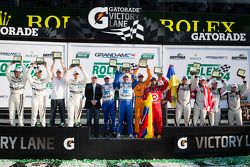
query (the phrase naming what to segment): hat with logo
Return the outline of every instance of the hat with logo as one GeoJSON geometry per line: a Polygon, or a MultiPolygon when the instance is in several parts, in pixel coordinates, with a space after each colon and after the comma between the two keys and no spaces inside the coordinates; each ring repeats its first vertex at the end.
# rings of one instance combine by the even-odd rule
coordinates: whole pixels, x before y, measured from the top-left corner
{"type": "Polygon", "coordinates": [[[129,78],[129,75],[125,73],[123,76],[123,78],[129,78]]]}
{"type": "Polygon", "coordinates": [[[74,71],[73,74],[73,75],[77,74],[78,76],[79,72],[78,71],[74,71]]]}
{"type": "Polygon", "coordinates": [[[21,67],[19,66],[15,68],[14,71],[15,73],[15,71],[18,72],[22,72],[23,71],[21,67]]]}
{"type": "Polygon", "coordinates": [[[105,79],[110,79],[110,76],[109,75],[105,75],[104,78],[105,79]]]}
{"type": "Polygon", "coordinates": [[[39,66],[37,69],[36,67],[36,72],[42,72],[42,70],[39,66]]]}
{"type": "Polygon", "coordinates": [[[200,80],[205,80],[207,79],[203,76],[198,79],[200,80]]]}
{"type": "Polygon", "coordinates": [[[155,80],[156,82],[156,78],[155,77],[151,77],[150,81],[151,81],[155,80]]]}
{"type": "Polygon", "coordinates": [[[212,84],[217,83],[219,82],[216,80],[212,80],[212,84]]]}
{"type": "Polygon", "coordinates": [[[56,72],[62,72],[62,70],[61,69],[57,69],[56,72]]]}
{"type": "Polygon", "coordinates": [[[187,76],[184,75],[182,78],[183,81],[185,79],[188,80],[187,76]]]}
{"type": "Polygon", "coordinates": [[[144,77],[144,76],[141,72],[140,74],[139,72],[138,77],[144,77]]]}
{"type": "Polygon", "coordinates": [[[237,83],[233,83],[232,86],[233,87],[238,87],[237,83]]]}

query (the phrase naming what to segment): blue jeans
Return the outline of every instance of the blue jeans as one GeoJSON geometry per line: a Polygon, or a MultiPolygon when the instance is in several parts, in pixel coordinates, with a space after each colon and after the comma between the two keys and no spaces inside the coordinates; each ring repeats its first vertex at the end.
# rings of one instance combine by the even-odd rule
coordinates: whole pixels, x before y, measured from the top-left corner
{"type": "Polygon", "coordinates": [[[99,133],[99,109],[94,108],[94,107],[90,108],[87,108],[87,124],[90,128],[91,126],[92,122],[92,118],[94,115],[94,136],[97,137],[98,137],[99,133]]]}
{"type": "Polygon", "coordinates": [[[102,109],[104,113],[104,130],[107,131],[110,129],[114,132],[116,132],[115,114],[115,107],[114,100],[109,100],[111,101],[104,101],[102,105],[102,109]],[[109,128],[109,122],[110,118],[111,120],[112,127],[109,128]]]}
{"type": "Polygon", "coordinates": [[[120,100],[119,111],[119,117],[118,128],[117,133],[120,133],[121,135],[123,128],[123,123],[125,119],[127,122],[127,124],[128,134],[132,134],[133,133],[132,120],[132,111],[133,113],[132,102],[133,102],[132,99],[127,99],[129,100],[120,100]]]}
{"type": "Polygon", "coordinates": [[[50,122],[51,126],[54,126],[55,124],[55,120],[56,116],[57,106],[59,109],[60,116],[61,120],[61,123],[65,123],[65,99],[51,99],[51,115],[50,122]]]}

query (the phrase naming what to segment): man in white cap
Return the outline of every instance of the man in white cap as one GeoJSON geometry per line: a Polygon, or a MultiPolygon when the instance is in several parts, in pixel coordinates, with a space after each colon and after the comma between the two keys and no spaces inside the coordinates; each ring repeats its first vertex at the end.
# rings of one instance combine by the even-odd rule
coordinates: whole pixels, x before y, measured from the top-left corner
{"type": "Polygon", "coordinates": [[[206,81],[205,77],[199,77],[199,83],[197,80],[197,76],[196,76],[192,79],[191,84],[191,92],[192,90],[195,94],[195,101],[193,115],[193,122],[194,126],[197,126],[198,119],[200,118],[200,126],[204,126],[205,122],[205,117],[206,119],[207,112],[211,112],[212,106],[211,100],[212,96],[211,92],[207,85],[206,86],[206,81]]]}
{"type": "Polygon", "coordinates": [[[114,93],[113,85],[110,81],[110,76],[108,75],[107,74],[104,78],[104,82],[105,82],[102,86],[102,102],[103,100],[102,108],[104,115],[104,137],[108,137],[110,133],[113,137],[116,137],[116,131],[115,110],[114,93]],[[109,120],[111,120],[111,123],[109,123],[109,120]],[[111,127],[108,126],[111,124],[111,127]]]}
{"type": "Polygon", "coordinates": [[[40,67],[36,67],[36,70],[34,78],[31,74],[36,64],[34,63],[32,63],[30,68],[27,73],[27,77],[30,84],[32,88],[32,104],[31,123],[31,127],[38,126],[42,125],[41,126],[45,127],[46,122],[45,118],[46,112],[46,107],[45,103],[46,97],[46,85],[49,81],[51,77],[50,78],[50,73],[48,69],[46,64],[44,65],[40,65],[40,67]],[[45,66],[46,73],[46,77],[44,79],[43,76],[42,66],[45,66]],[[37,116],[39,112],[40,122],[37,122],[37,116]]]}
{"type": "Polygon", "coordinates": [[[212,82],[211,85],[210,89],[212,94],[213,94],[213,105],[212,112],[210,112],[208,113],[210,125],[213,126],[218,126],[220,122],[221,118],[220,100],[222,94],[226,91],[227,87],[227,85],[223,79],[221,77],[220,80],[224,86],[220,88],[218,88],[218,82],[219,81],[215,80],[211,75],[209,83],[212,82]]]}
{"type": "Polygon", "coordinates": [[[236,121],[236,125],[243,125],[242,118],[242,110],[240,104],[240,100],[242,96],[243,96],[247,89],[247,81],[244,80],[246,78],[243,78],[243,84],[238,86],[236,83],[232,84],[231,89],[231,91],[226,93],[228,106],[228,117],[229,125],[234,125],[235,119],[236,121]],[[239,89],[237,88],[239,87],[239,89]]]}
{"type": "Polygon", "coordinates": [[[73,70],[73,65],[70,65],[70,67],[67,71],[64,77],[66,81],[69,86],[69,95],[67,108],[68,116],[68,127],[74,127],[72,126],[79,127],[81,126],[80,122],[82,110],[82,109],[83,89],[85,85],[89,78],[86,72],[81,66],[77,67],[74,67],[75,69],[73,72],[73,78],[70,78],[69,76],[72,71],[73,70]],[[82,76],[80,80],[80,73],[77,71],[81,71],[82,75],[82,76]]]}
{"type": "Polygon", "coordinates": [[[85,92],[86,101],[85,102],[85,107],[87,110],[87,124],[90,128],[91,126],[92,122],[92,118],[94,115],[94,135],[95,137],[99,137],[99,109],[101,108],[101,104],[100,100],[102,97],[102,86],[98,83],[97,82],[97,74],[96,76],[95,74],[91,76],[91,83],[87,83],[86,85],[85,92]]]}
{"type": "Polygon", "coordinates": [[[25,66],[22,63],[21,66],[16,66],[14,70],[14,75],[11,75],[11,67],[15,64],[12,62],[8,67],[6,71],[6,75],[8,80],[10,84],[10,88],[9,107],[9,116],[10,124],[11,126],[15,126],[15,113],[17,109],[18,121],[18,126],[24,126],[23,119],[24,104],[23,106],[24,99],[24,95],[23,95],[27,79],[26,70],[25,66]]]}
{"type": "Polygon", "coordinates": [[[113,85],[115,89],[119,89],[119,118],[117,132],[117,138],[120,138],[121,134],[123,130],[123,123],[125,120],[126,118],[127,124],[127,128],[129,136],[129,138],[133,138],[133,126],[132,122],[133,102],[133,89],[137,84],[138,82],[134,75],[126,73],[124,74],[116,69],[115,77],[113,85]],[[120,78],[122,75],[123,80],[121,81],[120,82],[120,78]],[[130,75],[133,79],[133,82],[130,78],[130,75]]]}
{"type": "MultiPolygon", "coordinates": [[[[138,83],[135,87],[134,89],[135,99],[135,129],[134,127],[135,136],[137,137],[138,132],[139,134],[140,126],[140,120],[142,116],[144,107],[143,94],[144,96],[144,90],[149,86],[151,77],[152,77],[152,74],[149,67],[147,65],[147,78],[144,82],[144,75],[141,73],[139,73],[137,77],[138,77],[138,83]]],[[[139,70],[139,65],[138,68],[134,71],[134,75],[136,76],[139,70]]]]}
{"type": "Polygon", "coordinates": [[[53,59],[53,63],[51,67],[51,72],[52,76],[51,79],[52,83],[51,102],[51,115],[49,125],[51,126],[55,126],[55,122],[57,106],[59,109],[60,117],[61,121],[60,123],[60,127],[64,127],[65,125],[65,96],[66,82],[63,76],[66,72],[66,68],[61,59],[60,62],[61,67],[56,70],[56,74],[54,70],[55,63],[55,59],[53,59]]]}
{"type": "Polygon", "coordinates": [[[179,126],[180,124],[180,122],[181,118],[183,112],[184,114],[184,122],[185,126],[189,126],[190,117],[191,111],[191,105],[190,101],[191,93],[191,84],[188,84],[188,80],[187,76],[183,76],[182,79],[182,83],[180,84],[179,85],[177,89],[177,101],[175,114],[175,118],[176,126],[179,126]]]}

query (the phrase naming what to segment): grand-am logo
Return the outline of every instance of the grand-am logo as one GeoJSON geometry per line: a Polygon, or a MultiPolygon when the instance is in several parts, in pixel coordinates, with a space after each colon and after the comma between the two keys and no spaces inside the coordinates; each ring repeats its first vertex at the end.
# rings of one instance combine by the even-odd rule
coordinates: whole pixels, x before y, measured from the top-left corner
{"type": "Polygon", "coordinates": [[[186,58],[182,53],[178,53],[178,54],[174,56],[170,56],[170,59],[173,60],[185,60],[186,58]]]}
{"type": "Polygon", "coordinates": [[[187,149],[188,145],[187,141],[187,137],[182,137],[180,138],[179,138],[177,142],[178,148],[183,149],[187,149]]]}
{"type": "Polygon", "coordinates": [[[205,56],[206,59],[217,59],[215,60],[220,59],[227,59],[229,57],[225,56],[205,56]]]}
{"type": "Polygon", "coordinates": [[[0,52],[0,55],[5,56],[21,56],[21,53],[19,52],[0,52]]]}
{"type": "Polygon", "coordinates": [[[141,18],[141,8],[118,7],[97,7],[92,9],[89,13],[88,18],[89,24],[94,28],[100,30],[106,30],[101,32],[104,32],[102,33],[113,34],[118,36],[123,40],[127,40],[131,39],[136,38],[143,40],[144,40],[144,36],[143,34],[144,28],[139,22],[141,18]]]}
{"type": "Polygon", "coordinates": [[[243,54],[238,55],[240,56],[232,56],[232,60],[247,60],[247,56],[243,54]]]}
{"type": "Polygon", "coordinates": [[[106,58],[110,58],[125,59],[133,59],[135,58],[135,54],[133,53],[95,53],[96,58],[97,57],[106,58]]]}
{"type": "Polygon", "coordinates": [[[6,12],[0,11],[0,36],[38,36],[38,28],[21,27],[8,27],[9,22],[12,17],[6,12]]]}

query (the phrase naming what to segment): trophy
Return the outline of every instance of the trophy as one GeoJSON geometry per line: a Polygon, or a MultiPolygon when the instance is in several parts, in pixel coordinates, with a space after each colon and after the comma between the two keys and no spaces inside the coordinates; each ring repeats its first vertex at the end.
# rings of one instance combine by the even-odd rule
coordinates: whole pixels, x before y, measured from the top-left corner
{"type": "Polygon", "coordinates": [[[122,63],[122,70],[125,70],[123,71],[128,70],[132,67],[131,66],[129,62],[126,62],[122,63]]]}
{"type": "Polygon", "coordinates": [[[247,72],[243,69],[238,69],[237,74],[237,76],[244,78],[245,78],[245,72],[247,72]]]}
{"type": "Polygon", "coordinates": [[[72,59],[72,65],[73,67],[78,66],[80,66],[80,59],[72,59]]]}
{"type": "Polygon", "coordinates": [[[117,67],[117,59],[110,59],[109,62],[109,66],[112,67],[117,67]]]}
{"type": "Polygon", "coordinates": [[[215,78],[220,78],[221,76],[219,71],[213,71],[212,73],[212,77],[215,78]]]}
{"type": "Polygon", "coordinates": [[[21,63],[22,61],[22,56],[14,56],[12,62],[15,63],[21,63]]]}
{"type": "Polygon", "coordinates": [[[139,62],[139,67],[146,68],[147,66],[147,59],[140,59],[139,62]]]}
{"type": "Polygon", "coordinates": [[[196,67],[197,71],[200,71],[200,68],[201,64],[200,63],[194,62],[193,65],[193,67],[196,67]]]}
{"type": "Polygon", "coordinates": [[[37,65],[40,65],[45,64],[44,58],[42,57],[37,57],[35,62],[36,62],[37,65]]]}
{"type": "Polygon", "coordinates": [[[54,52],[56,51],[52,52],[52,58],[55,59],[62,59],[62,52],[54,52]]]}
{"type": "Polygon", "coordinates": [[[200,70],[200,63],[198,63],[194,62],[192,67],[190,67],[190,74],[193,75],[198,74],[200,70]]]}
{"type": "Polygon", "coordinates": [[[162,67],[154,67],[154,74],[163,74],[163,70],[162,67]]]}

